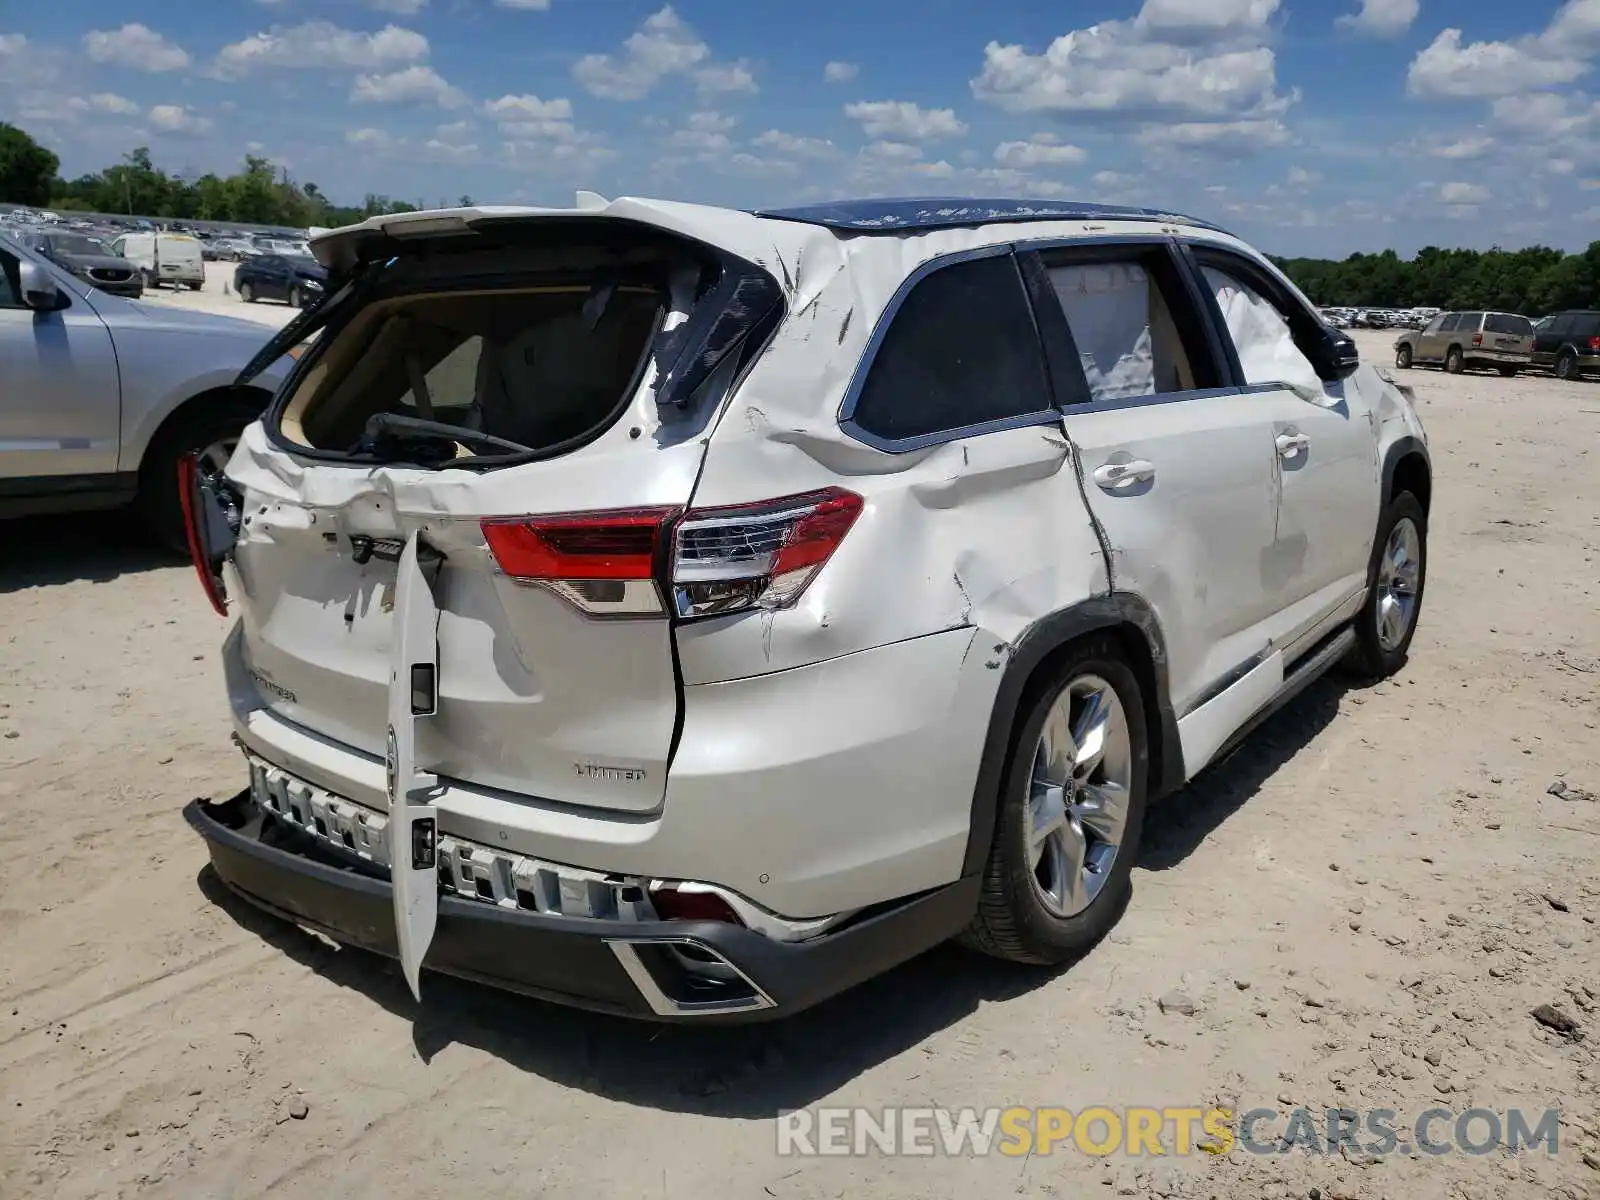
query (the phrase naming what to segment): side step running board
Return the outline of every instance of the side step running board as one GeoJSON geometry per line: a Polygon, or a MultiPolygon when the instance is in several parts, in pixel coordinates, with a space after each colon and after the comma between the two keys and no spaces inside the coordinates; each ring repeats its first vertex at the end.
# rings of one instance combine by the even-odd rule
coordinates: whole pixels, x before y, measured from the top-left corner
{"type": "Polygon", "coordinates": [[[1270,701],[1253,715],[1227,740],[1207,766],[1213,766],[1223,761],[1239,748],[1242,742],[1264,722],[1283,708],[1345,657],[1356,643],[1355,629],[1347,625],[1329,636],[1318,646],[1297,662],[1285,678],[1283,687],[1270,701]]]}

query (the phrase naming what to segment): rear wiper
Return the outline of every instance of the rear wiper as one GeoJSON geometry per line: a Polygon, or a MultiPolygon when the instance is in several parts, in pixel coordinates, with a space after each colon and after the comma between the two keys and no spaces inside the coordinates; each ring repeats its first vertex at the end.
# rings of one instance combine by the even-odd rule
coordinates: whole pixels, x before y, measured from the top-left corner
{"type": "Polygon", "coordinates": [[[378,413],[370,417],[366,423],[364,441],[376,442],[385,435],[402,440],[446,440],[498,450],[500,454],[475,456],[476,459],[514,457],[537,452],[531,447],[463,426],[411,417],[394,413],[378,413]]]}

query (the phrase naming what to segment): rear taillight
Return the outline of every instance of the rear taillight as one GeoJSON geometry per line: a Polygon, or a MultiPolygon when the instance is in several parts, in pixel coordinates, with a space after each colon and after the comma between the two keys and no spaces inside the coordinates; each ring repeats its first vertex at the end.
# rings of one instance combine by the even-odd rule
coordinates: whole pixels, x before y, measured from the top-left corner
{"type": "Polygon", "coordinates": [[[615,617],[660,616],[665,611],[656,578],[656,567],[670,521],[679,510],[672,508],[643,508],[485,520],[481,527],[501,572],[519,583],[546,587],[589,615],[615,617]]]}
{"type": "Polygon", "coordinates": [[[221,579],[209,558],[200,523],[203,514],[197,509],[200,499],[197,470],[197,455],[189,454],[180,459],[178,469],[178,487],[188,549],[203,589],[212,606],[219,615],[227,616],[226,601],[221,579]]]}
{"type": "Polygon", "coordinates": [[[862,510],[862,497],[842,489],[829,489],[753,504],[691,510],[680,518],[678,509],[664,507],[489,519],[481,524],[487,543],[503,574],[520,583],[548,588],[588,615],[603,617],[659,616],[667,611],[658,579],[669,580],[675,616],[690,618],[793,605],[836,550],[862,510]]]}
{"type": "Polygon", "coordinates": [[[1481,346],[1483,341],[1483,337],[1482,333],[1475,333],[1470,341],[1473,346],[1481,346]]]}
{"type": "Polygon", "coordinates": [[[1600,353],[1600,336],[1589,338],[1588,345],[1589,350],[1593,352],[1600,353]]]}
{"type": "Polygon", "coordinates": [[[680,617],[712,616],[756,608],[781,608],[794,604],[842,542],[863,508],[862,497],[841,488],[828,489],[756,504],[691,510],[677,526],[674,539],[673,572],[675,612],[680,617]]]}

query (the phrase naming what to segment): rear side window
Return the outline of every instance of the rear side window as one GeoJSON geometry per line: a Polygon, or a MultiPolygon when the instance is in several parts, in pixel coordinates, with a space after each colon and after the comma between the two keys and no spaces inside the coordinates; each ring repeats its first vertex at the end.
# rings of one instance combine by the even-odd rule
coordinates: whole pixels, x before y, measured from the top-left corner
{"type": "Polygon", "coordinates": [[[1482,325],[1484,314],[1480,312],[1468,312],[1460,315],[1458,330],[1462,332],[1477,332],[1482,325]]]}
{"type": "Polygon", "coordinates": [[[1512,314],[1492,313],[1487,316],[1484,327],[1486,332],[1513,335],[1531,336],[1533,332],[1532,323],[1525,317],[1512,314]]]}
{"type": "Polygon", "coordinates": [[[1012,256],[1004,254],[956,263],[935,270],[915,284],[899,306],[878,347],[849,419],[865,432],[891,442],[949,432],[1052,410],[1051,395],[1027,295],[1012,256]]]}
{"type": "Polygon", "coordinates": [[[1454,332],[1461,326],[1462,318],[1462,314],[1457,313],[1448,315],[1439,328],[1439,332],[1454,332]]]}
{"type": "Polygon", "coordinates": [[[1576,335],[1582,337],[1591,337],[1600,336],[1600,314],[1581,314],[1573,318],[1572,332],[1576,335]]]}

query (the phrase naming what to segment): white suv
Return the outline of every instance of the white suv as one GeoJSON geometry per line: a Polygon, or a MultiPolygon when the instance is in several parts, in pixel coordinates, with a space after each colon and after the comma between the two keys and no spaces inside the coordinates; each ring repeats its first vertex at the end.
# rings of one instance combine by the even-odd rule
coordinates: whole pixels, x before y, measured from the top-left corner
{"type": "Polygon", "coordinates": [[[251,782],[230,801],[188,807],[221,878],[250,900],[337,939],[398,957],[415,992],[422,966],[581,1006],[652,1019],[753,1019],[795,1012],[953,936],[1016,962],[1057,963],[1088,949],[1124,910],[1147,805],[1193,778],[1267,713],[1341,659],[1380,676],[1404,663],[1422,597],[1432,468],[1411,402],[1257,252],[1203,222],[1146,210],[1002,201],[875,201],[755,213],[585,194],[573,210],[478,208],[379,217],[316,239],[331,295],[287,328],[280,349],[323,327],[216,485],[202,477],[188,492],[197,569],[217,608],[238,614],[224,650],[229,697],[251,782]]]}

